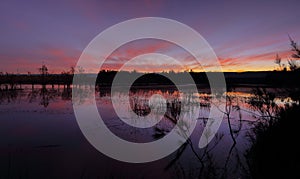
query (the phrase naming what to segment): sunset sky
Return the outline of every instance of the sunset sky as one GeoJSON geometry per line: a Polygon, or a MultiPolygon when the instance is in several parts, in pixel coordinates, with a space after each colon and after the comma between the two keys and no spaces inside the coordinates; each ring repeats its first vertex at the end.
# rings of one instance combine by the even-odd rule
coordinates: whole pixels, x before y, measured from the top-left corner
{"type": "MultiPolygon", "coordinates": [[[[285,60],[291,55],[289,43],[288,33],[296,42],[300,42],[300,0],[259,0],[243,1],[239,0],[219,1],[215,0],[205,1],[152,1],[148,0],[126,1],[37,1],[9,1],[1,1],[0,10],[1,35],[0,46],[0,72],[19,73],[37,73],[40,66],[44,63],[49,69],[50,73],[59,73],[64,70],[68,70],[71,66],[75,66],[82,51],[95,36],[110,26],[128,19],[140,17],[161,17],[173,19],[192,27],[204,37],[214,50],[222,65],[223,71],[250,71],[273,70],[277,67],[273,61],[277,52],[285,60]]],[[[160,53],[175,56],[184,63],[188,63],[189,54],[173,44],[157,40],[144,40],[130,43],[117,50],[108,60],[103,68],[110,69],[119,69],[125,59],[129,59],[137,55],[148,53],[160,53]]],[[[149,61],[148,71],[154,71],[173,68],[167,64],[160,64],[158,60],[149,61]]],[[[198,70],[202,67],[193,66],[189,67],[198,70]]],[[[144,62],[143,66],[148,66],[144,62]]]]}

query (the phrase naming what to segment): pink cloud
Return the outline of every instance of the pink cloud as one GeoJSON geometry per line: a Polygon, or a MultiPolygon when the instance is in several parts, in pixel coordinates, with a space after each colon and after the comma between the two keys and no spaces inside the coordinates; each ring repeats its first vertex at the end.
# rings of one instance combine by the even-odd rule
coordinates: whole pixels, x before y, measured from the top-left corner
{"type": "Polygon", "coordinates": [[[107,59],[104,64],[102,68],[105,69],[105,68],[116,69],[120,68],[121,66],[129,60],[135,57],[143,54],[159,52],[164,51],[172,47],[173,44],[163,41],[158,41],[158,42],[142,44],[137,41],[138,42],[133,42],[125,45],[121,47],[111,54],[107,59]]]}

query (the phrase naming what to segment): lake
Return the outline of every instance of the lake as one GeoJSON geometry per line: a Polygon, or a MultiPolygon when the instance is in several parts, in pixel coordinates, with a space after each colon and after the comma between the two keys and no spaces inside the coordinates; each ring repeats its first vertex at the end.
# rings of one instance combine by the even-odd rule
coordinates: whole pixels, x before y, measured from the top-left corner
{"type": "MultiPolygon", "coordinates": [[[[33,88],[29,85],[22,85],[23,90],[7,91],[0,91],[0,133],[1,137],[0,150],[0,178],[126,178],[152,178],[156,177],[163,178],[181,178],[210,177],[243,178],[248,176],[247,162],[244,154],[251,145],[248,138],[257,116],[257,112],[252,110],[247,101],[251,95],[251,88],[237,88],[232,92],[228,94],[233,100],[230,118],[233,136],[237,142],[234,146],[227,119],[225,115],[215,137],[205,148],[199,149],[198,145],[200,137],[207,122],[211,105],[218,105],[218,101],[211,101],[209,90],[204,88],[200,90],[198,94],[192,94],[188,96],[181,96],[177,90],[166,87],[161,87],[153,89],[132,89],[129,95],[129,106],[135,113],[138,121],[148,122],[146,117],[152,111],[149,101],[153,95],[162,96],[167,104],[161,120],[151,127],[141,128],[130,126],[119,118],[114,109],[119,109],[118,114],[130,118],[128,114],[129,108],[124,103],[128,94],[121,90],[111,95],[109,89],[96,89],[95,98],[98,111],[107,127],[117,136],[125,140],[138,143],[145,143],[161,139],[171,131],[180,115],[184,116],[191,111],[196,109],[197,105],[189,105],[188,109],[181,108],[181,104],[187,101],[199,100],[199,112],[195,129],[190,137],[189,141],[170,155],[159,160],[141,164],[122,162],[108,157],[97,150],[86,140],[79,127],[75,118],[72,103],[72,90],[61,86],[47,86],[43,88],[37,85],[33,88]],[[112,99],[117,101],[115,108],[112,104],[112,99]]],[[[152,114],[151,119],[156,119],[161,113],[152,114]]],[[[83,101],[80,105],[88,105],[89,101],[83,101]]]]}

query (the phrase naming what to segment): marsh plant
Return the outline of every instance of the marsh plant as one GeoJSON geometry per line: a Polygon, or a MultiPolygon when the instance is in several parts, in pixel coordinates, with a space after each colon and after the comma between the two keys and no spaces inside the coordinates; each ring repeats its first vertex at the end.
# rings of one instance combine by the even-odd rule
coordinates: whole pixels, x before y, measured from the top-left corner
{"type": "Polygon", "coordinates": [[[277,119],[277,115],[280,110],[280,105],[279,107],[276,103],[276,94],[273,92],[267,91],[267,89],[265,88],[257,88],[252,91],[253,96],[249,99],[248,103],[249,103],[251,108],[255,111],[259,113],[256,116],[257,119],[262,122],[266,125],[273,125],[274,121],[277,119]]]}
{"type": "MultiPolygon", "coordinates": [[[[300,110],[298,102],[293,100],[287,102],[283,100],[285,97],[280,94],[280,90],[261,88],[257,88],[252,91],[253,96],[249,98],[248,103],[254,112],[253,114],[256,119],[252,129],[248,133],[248,137],[250,141],[251,147],[246,151],[245,155],[249,171],[249,177],[254,178],[287,178],[294,177],[298,175],[297,171],[299,170],[299,162],[300,155],[298,154],[299,148],[292,144],[297,140],[297,136],[299,136],[297,127],[299,123],[298,117],[300,110]]],[[[286,92],[283,88],[281,91],[286,92]]]]}

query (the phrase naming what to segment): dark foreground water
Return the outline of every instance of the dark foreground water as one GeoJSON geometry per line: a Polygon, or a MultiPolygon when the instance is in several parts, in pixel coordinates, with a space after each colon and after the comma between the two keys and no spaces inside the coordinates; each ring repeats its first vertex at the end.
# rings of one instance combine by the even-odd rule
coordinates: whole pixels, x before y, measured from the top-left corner
{"type": "MultiPolygon", "coordinates": [[[[255,111],[251,110],[246,102],[250,95],[250,89],[244,88],[236,89],[236,92],[230,94],[235,99],[235,105],[240,107],[240,111],[233,108],[230,117],[234,137],[237,142],[234,146],[226,118],[223,119],[221,126],[216,136],[208,146],[202,149],[198,149],[198,143],[204,127],[207,123],[210,107],[213,103],[218,106],[217,102],[210,101],[209,95],[205,93],[193,94],[187,98],[199,98],[201,103],[196,128],[190,138],[190,142],[185,144],[175,152],[165,158],[152,162],[140,164],[135,164],[117,161],[106,156],[95,149],[84,137],[76,121],[73,110],[70,89],[49,86],[45,89],[38,87],[24,86],[22,90],[0,92],[0,178],[126,178],[194,178],[198,177],[209,178],[246,178],[248,174],[245,152],[250,146],[248,136],[255,120],[255,111]]],[[[109,129],[121,138],[135,142],[147,142],[157,140],[171,129],[173,124],[167,116],[162,122],[148,129],[140,129],[130,126],[119,120],[111,103],[111,97],[109,91],[104,90],[96,91],[96,99],[98,110],[109,129]]],[[[142,120],[147,114],[148,107],[147,98],[154,94],[159,94],[169,99],[170,104],[179,99],[177,91],[165,88],[158,90],[137,90],[130,94],[131,106],[140,116],[142,120]]],[[[169,117],[174,118],[178,115],[184,115],[185,111],[173,107],[169,109],[169,117]]],[[[122,100],[126,94],[120,91],[118,95],[119,104],[117,108],[125,113],[128,109],[123,109],[122,100]]]]}

